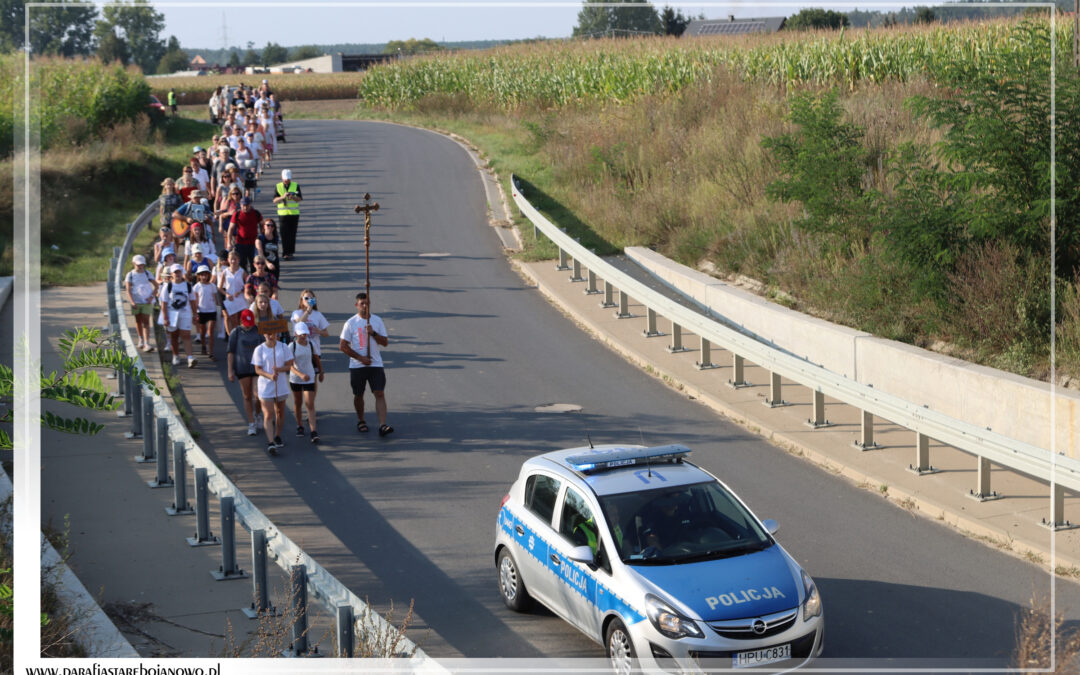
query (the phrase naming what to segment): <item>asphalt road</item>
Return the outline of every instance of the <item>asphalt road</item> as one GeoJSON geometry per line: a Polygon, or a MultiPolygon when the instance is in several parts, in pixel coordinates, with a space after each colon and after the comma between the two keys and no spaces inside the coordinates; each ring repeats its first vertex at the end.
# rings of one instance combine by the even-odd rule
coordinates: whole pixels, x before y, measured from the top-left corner
{"type": "MultiPolygon", "coordinates": [[[[421,631],[411,633],[433,657],[601,656],[602,649],[544,610],[517,616],[504,608],[496,591],[492,546],[498,505],[525,458],[545,451],[593,442],[683,443],[693,448],[695,460],[730,484],[761,517],[780,521],[779,541],[815,576],[823,596],[827,623],[825,656],[842,666],[910,663],[951,667],[1006,666],[1015,642],[1015,616],[1034,593],[1050,593],[1049,577],[1038,568],[919,518],[758,439],[629,365],[578,329],[513,272],[486,220],[482,186],[472,161],[458,145],[434,133],[386,124],[343,121],[290,121],[287,142],[270,174],[289,167],[305,192],[297,259],[285,263],[281,302],[291,312],[302,287],[314,288],[332,327],[324,359],[331,375],[318,393],[323,444],[317,451],[293,436],[290,411],[283,457],[270,462],[242,434],[235,391],[214,415],[199,411],[203,428],[216,435],[223,466],[260,508],[357,593],[383,608],[392,600],[399,610],[415,598],[421,631]],[[344,357],[336,349],[337,337],[364,279],[362,219],[351,210],[366,190],[382,205],[372,219],[372,307],[387,323],[392,344],[384,351],[393,436],[379,440],[370,409],[371,434],[355,432],[344,357]],[[582,405],[579,413],[551,414],[534,410],[550,402],[582,405]]],[[[1058,608],[1080,617],[1080,592],[1071,582],[1058,583],[1058,608]]],[[[268,180],[256,205],[269,215],[268,180]]]]}

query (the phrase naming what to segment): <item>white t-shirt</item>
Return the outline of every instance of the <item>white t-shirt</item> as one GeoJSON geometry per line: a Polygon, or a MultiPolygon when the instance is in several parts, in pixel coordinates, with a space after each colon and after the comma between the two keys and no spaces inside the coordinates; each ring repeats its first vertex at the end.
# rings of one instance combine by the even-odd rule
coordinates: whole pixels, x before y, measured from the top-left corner
{"type": "Polygon", "coordinates": [[[205,193],[209,193],[209,183],[210,179],[206,170],[200,166],[197,171],[193,171],[192,177],[197,181],[199,189],[205,193]]]}
{"type": "MultiPolygon", "coordinates": [[[[314,354],[321,356],[321,335],[317,334],[317,331],[328,329],[329,323],[323,314],[319,310],[314,310],[309,316],[305,323],[308,325],[310,332],[309,337],[309,341],[313,346],[314,354]]],[[[304,310],[298,309],[292,313],[290,320],[291,324],[295,324],[301,321],[304,310]]],[[[291,330],[292,334],[295,335],[295,325],[292,325],[291,330]]]]}
{"type": "MultiPolygon", "coordinates": [[[[216,251],[216,247],[212,240],[208,239],[200,243],[202,247],[205,259],[215,261],[217,260],[216,251]]],[[[193,244],[189,238],[184,245],[184,257],[187,259],[192,257],[192,253],[191,249],[193,244]]]]}
{"type": "MultiPolygon", "coordinates": [[[[273,372],[276,368],[284,366],[293,358],[289,349],[283,343],[277,342],[272,349],[265,341],[256,348],[252,357],[252,365],[268,372],[273,372]]],[[[267,378],[260,375],[258,379],[258,398],[263,399],[270,399],[287,395],[290,391],[288,384],[288,373],[280,371],[274,379],[267,378]]]]}
{"type": "Polygon", "coordinates": [[[217,287],[212,283],[205,283],[199,282],[194,285],[194,295],[197,300],[197,308],[199,312],[216,312],[217,309],[216,302],[218,291],[217,287]]]}
{"type": "Polygon", "coordinates": [[[289,345],[289,349],[294,359],[294,367],[309,376],[307,380],[303,380],[290,370],[289,377],[289,382],[299,384],[311,384],[315,382],[315,370],[312,357],[313,353],[313,345],[310,341],[309,335],[309,343],[306,347],[294,341],[289,345]]]}
{"type": "Polygon", "coordinates": [[[139,273],[134,270],[130,270],[124,282],[132,284],[132,296],[136,304],[145,304],[150,303],[153,296],[153,285],[151,281],[154,277],[144,268],[143,272],[139,273]]]}
{"type": "MultiPolygon", "coordinates": [[[[284,316],[284,310],[282,305],[275,298],[270,298],[270,305],[271,313],[276,317],[284,316]]],[[[253,313],[257,313],[256,304],[257,300],[250,304],[249,308],[253,313]]]]}
{"type": "MultiPolygon", "coordinates": [[[[340,338],[348,342],[353,351],[370,357],[372,361],[369,367],[383,367],[379,346],[374,339],[369,339],[366,330],[369,321],[354,314],[344,325],[340,338]]],[[[380,316],[371,314],[369,319],[374,330],[378,335],[386,337],[388,333],[380,316]]],[[[363,363],[350,357],[349,368],[359,368],[366,367],[363,363]]]]}

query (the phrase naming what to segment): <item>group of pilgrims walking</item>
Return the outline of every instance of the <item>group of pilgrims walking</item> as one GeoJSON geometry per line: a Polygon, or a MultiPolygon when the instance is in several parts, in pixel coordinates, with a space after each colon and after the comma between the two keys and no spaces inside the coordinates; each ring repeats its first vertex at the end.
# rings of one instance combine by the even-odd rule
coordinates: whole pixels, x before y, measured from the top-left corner
{"type": "MultiPolygon", "coordinates": [[[[265,218],[254,206],[262,174],[270,167],[278,141],[284,140],[280,105],[264,79],[259,89],[219,87],[212,97],[211,118],[222,130],[211,139],[210,152],[197,145],[178,179],[166,178],[161,185],[158,238],[151,250],[134,255],[124,286],[136,324],[138,349],[148,354],[158,349],[151,318],[155,317],[164,335],[162,350],[170,353],[173,368],[183,366],[182,351],[188,368],[196,368],[202,355],[214,363],[224,354],[228,381],[240,384],[247,435],[255,438],[262,427],[268,454],[275,455],[284,447],[285,409],[291,394],[297,438],[319,443],[316,402],[319,384],[325,381],[322,339],[330,336],[330,323],[318,308],[318,296],[312,288],[301,289],[296,307],[287,318],[279,297],[283,263],[294,258],[303,192],[289,169],[282,170],[272,198],[277,218],[265,218]]],[[[339,349],[350,357],[350,376],[359,433],[370,430],[364,418],[364,392],[368,385],[374,394],[379,436],[390,434],[384,392],[386,378],[379,350],[388,344],[386,327],[378,316],[371,315],[366,293],[356,294],[357,313],[341,329],[339,349]]]]}

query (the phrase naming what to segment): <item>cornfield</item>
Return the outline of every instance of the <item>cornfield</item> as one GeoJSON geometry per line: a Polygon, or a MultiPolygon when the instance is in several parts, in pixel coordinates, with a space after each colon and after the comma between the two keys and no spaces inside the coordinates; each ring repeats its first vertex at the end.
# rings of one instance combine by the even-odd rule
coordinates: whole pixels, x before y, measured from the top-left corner
{"type": "MultiPolygon", "coordinates": [[[[40,129],[41,148],[47,148],[65,144],[80,144],[117,123],[131,121],[138,115],[147,111],[149,88],[137,68],[126,69],[117,65],[106,65],[96,60],[81,61],[56,58],[37,58],[30,63],[30,85],[32,128],[40,129]]],[[[0,156],[7,156],[12,150],[16,109],[25,103],[25,56],[19,52],[0,57],[0,78],[4,83],[4,91],[0,98],[0,156]]]]}
{"type": "MultiPolygon", "coordinates": [[[[831,32],[787,33],[749,38],[638,38],[514,45],[483,52],[428,56],[372,67],[360,83],[359,94],[368,104],[392,108],[409,106],[432,94],[465,96],[474,103],[509,110],[524,107],[554,108],[581,103],[624,103],[643,95],[674,92],[699,79],[709,80],[718,67],[725,67],[747,80],[781,86],[804,84],[840,85],[854,90],[861,82],[906,81],[960,61],[988,68],[1003,51],[1032,51],[1032,57],[1045,59],[1012,19],[986,22],[941,26],[831,32]]],[[[1072,22],[1058,21],[1056,33],[1059,46],[1072,44],[1072,22]]]]}
{"type": "Polygon", "coordinates": [[[170,88],[174,88],[179,104],[206,104],[217,86],[246,84],[255,87],[265,78],[278,98],[283,101],[335,99],[352,99],[356,97],[358,85],[364,76],[362,72],[339,73],[255,74],[251,75],[239,74],[223,75],[155,77],[147,79],[153,93],[163,101],[170,88]]]}

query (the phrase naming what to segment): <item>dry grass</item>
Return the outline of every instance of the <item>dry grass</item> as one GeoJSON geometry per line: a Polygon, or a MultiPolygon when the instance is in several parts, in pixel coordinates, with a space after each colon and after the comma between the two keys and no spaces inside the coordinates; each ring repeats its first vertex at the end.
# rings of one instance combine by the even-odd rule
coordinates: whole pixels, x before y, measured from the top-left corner
{"type": "Polygon", "coordinates": [[[1073,673],[1080,672],[1080,633],[1074,628],[1066,629],[1064,617],[1060,612],[1055,616],[1051,616],[1049,599],[1045,597],[1033,596],[1028,607],[1022,610],[1017,623],[1017,645],[1013,662],[1015,667],[1019,669],[1059,673],[1073,673]]]}

